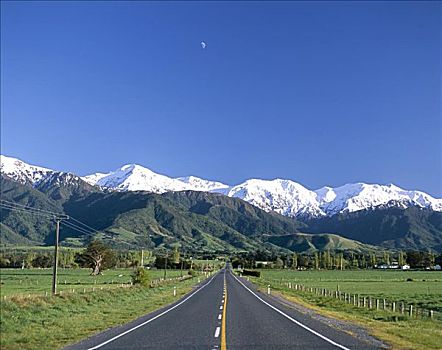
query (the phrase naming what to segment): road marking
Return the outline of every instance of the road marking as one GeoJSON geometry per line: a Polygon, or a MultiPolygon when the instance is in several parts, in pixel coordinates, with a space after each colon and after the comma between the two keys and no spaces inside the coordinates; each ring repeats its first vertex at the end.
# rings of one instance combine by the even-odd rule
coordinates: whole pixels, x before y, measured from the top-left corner
{"type": "Polygon", "coordinates": [[[218,338],[220,333],[220,327],[217,327],[214,335],[215,338],[218,338]]]}
{"type": "Polygon", "coordinates": [[[218,320],[221,320],[222,318],[222,314],[219,314],[218,316],[218,320]]]}
{"type": "Polygon", "coordinates": [[[226,320],[227,300],[228,302],[227,295],[227,290],[226,275],[226,271],[224,271],[224,288],[225,292],[224,301],[224,307],[222,315],[222,323],[221,342],[221,350],[226,350],[226,320]]]}
{"type": "Polygon", "coordinates": [[[181,305],[192,297],[212,282],[213,280],[218,274],[215,274],[209,281],[184,299],[182,301],[152,318],[116,336],[106,341],[88,349],[89,350],[93,350],[98,349],[103,346],[129,333],[145,325],[166,314],[181,305]]]}
{"type": "Polygon", "coordinates": [[[224,309],[223,308],[222,304],[220,307],[220,310],[224,309]]]}
{"type": "Polygon", "coordinates": [[[293,318],[264,300],[250,289],[242,282],[232,273],[232,276],[247,290],[258,299],[265,304],[280,314],[294,323],[308,331],[324,340],[333,345],[343,350],[350,350],[350,349],[334,341],[319,333],[307,326],[293,318]]]}

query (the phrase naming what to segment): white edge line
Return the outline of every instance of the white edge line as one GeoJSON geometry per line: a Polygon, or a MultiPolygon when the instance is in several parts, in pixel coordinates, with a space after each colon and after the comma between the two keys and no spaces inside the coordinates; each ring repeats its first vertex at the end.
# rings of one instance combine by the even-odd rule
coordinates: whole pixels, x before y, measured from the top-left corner
{"type": "Polygon", "coordinates": [[[180,302],[152,318],[116,336],[106,341],[88,349],[89,350],[94,350],[99,348],[125,335],[149,323],[162,316],[176,308],[185,302],[212,282],[212,280],[219,274],[215,274],[208,282],[188,296],[180,302]]]}
{"type": "Polygon", "coordinates": [[[344,350],[350,350],[350,349],[338,343],[337,343],[323,335],[319,333],[307,326],[298,321],[272,305],[264,300],[255,293],[241,282],[233,273],[232,275],[241,285],[258,299],[265,304],[280,314],[296,324],[301,327],[319,337],[333,345],[344,350]]]}

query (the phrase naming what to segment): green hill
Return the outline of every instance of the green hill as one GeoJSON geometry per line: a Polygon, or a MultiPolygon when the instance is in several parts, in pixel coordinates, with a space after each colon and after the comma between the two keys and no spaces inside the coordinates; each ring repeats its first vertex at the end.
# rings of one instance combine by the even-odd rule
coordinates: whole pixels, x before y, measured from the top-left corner
{"type": "MultiPolygon", "coordinates": [[[[179,243],[187,251],[214,252],[253,251],[257,250],[310,252],[318,250],[343,250],[362,251],[373,250],[375,245],[390,249],[430,249],[442,251],[442,213],[417,208],[401,209],[393,208],[354,212],[302,222],[272,212],[268,213],[240,199],[213,193],[187,191],[166,193],[161,195],[144,192],[107,192],[92,186],[71,174],[57,173],[35,188],[18,183],[6,177],[1,176],[1,195],[3,200],[30,206],[37,209],[66,214],[83,222],[97,231],[79,232],[63,224],[59,236],[63,244],[80,246],[97,236],[117,248],[141,248],[170,247],[179,243]]],[[[2,208],[1,213],[1,244],[24,245],[53,245],[55,225],[48,217],[2,208]]]]}
{"type": "Polygon", "coordinates": [[[312,233],[329,232],[351,239],[374,245],[379,245],[386,248],[423,250],[430,249],[437,251],[442,251],[442,213],[416,207],[411,207],[406,209],[392,208],[387,208],[372,210],[367,210],[350,213],[340,214],[330,217],[307,221],[305,222],[308,227],[307,231],[312,233]]]}
{"type": "Polygon", "coordinates": [[[283,248],[293,251],[298,252],[311,253],[317,251],[348,251],[361,252],[374,251],[377,247],[352,240],[333,234],[318,234],[297,233],[293,234],[274,236],[264,235],[263,240],[283,248]]]}

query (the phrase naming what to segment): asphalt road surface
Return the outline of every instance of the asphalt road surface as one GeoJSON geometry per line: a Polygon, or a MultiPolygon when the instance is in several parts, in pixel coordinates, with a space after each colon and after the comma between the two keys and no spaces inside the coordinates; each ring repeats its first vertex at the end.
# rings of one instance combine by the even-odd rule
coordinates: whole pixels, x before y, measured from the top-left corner
{"type": "Polygon", "coordinates": [[[100,349],[104,350],[117,349],[214,349],[218,350],[233,349],[313,349],[317,350],[328,349],[376,349],[374,345],[364,342],[284,305],[262,293],[257,292],[255,287],[244,279],[238,278],[228,269],[224,269],[198,286],[195,290],[173,304],[149,314],[123,326],[113,328],[67,348],[71,350],[86,349],[100,349]]]}

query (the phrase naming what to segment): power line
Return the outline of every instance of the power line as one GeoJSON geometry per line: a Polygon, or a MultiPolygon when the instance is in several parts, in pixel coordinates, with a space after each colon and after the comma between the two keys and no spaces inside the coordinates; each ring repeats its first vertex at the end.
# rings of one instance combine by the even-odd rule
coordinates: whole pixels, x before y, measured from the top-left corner
{"type": "Polygon", "coordinates": [[[71,229],[84,234],[91,235],[95,232],[88,231],[72,223],[66,221],[62,221],[61,224],[71,229]]]}
{"type": "MultiPolygon", "coordinates": [[[[52,218],[63,215],[65,214],[52,212],[50,211],[44,210],[21,204],[7,201],[2,199],[0,203],[0,206],[5,209],[14,211],[31,213],[37,215],[39,215],[53,219],[52,218]]],[[[69,219],[71,219],[77,223],[84,226],[84,227],[79,226],[71,222],[69,224],[76,228],[81,229],[86,233],[90,234],[95,233],[101,232],[77,219],[69,215],[69,219]],[[89,232],[90,229],[93,232],[89,232]]],[[[62,223],[65,224],[65,222],[62,223]]]]}
{"type": "Polygon", "coordinates": [[[2,208],[8,210],[24,213],[32,214],[36,215],[50,219],[54,219],[54,215],[46,214],[38,212],[33,211],[28,209],[15,207],[11,206],[8,206],[0,203],[0,208],[2,208]]]}
{"type": "Polygon", "coordinates": [[[79,220],[72,217],[69,218],[76,222],[83,225],[93,231],[97,233],[99,232],[99,231],[82,222],[79,220]]]}
{"type": "Polygon", "coordinates": [[[63,213],[59,213],[37,208],[30,206],[14,202],[6,201],[8,200],[1,199],[0,201],[6,203],[7,205],[11,205],[26,208],[24,209],[28,209],[45,213],[53,215],[63,215],[63,213]]]}

